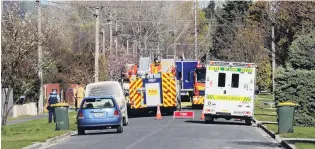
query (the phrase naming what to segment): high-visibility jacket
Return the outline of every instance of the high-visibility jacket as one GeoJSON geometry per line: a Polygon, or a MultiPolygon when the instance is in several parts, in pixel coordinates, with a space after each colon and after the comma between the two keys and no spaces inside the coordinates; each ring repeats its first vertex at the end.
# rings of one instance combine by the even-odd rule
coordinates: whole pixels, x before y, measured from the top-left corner
{"type": "Polygon", "coordinates": [[[156,63],[152,63],[150,66],[150,72],[151,74],[155,74],[161,71],[161,66],[159,63],[156,67],[155,64],[156,63]]]}
{"type": "Polygon", "coordinates": [[[171,72],[175,77],[176,73],[176,67],[172,66],[171,68],[171,72]]]}

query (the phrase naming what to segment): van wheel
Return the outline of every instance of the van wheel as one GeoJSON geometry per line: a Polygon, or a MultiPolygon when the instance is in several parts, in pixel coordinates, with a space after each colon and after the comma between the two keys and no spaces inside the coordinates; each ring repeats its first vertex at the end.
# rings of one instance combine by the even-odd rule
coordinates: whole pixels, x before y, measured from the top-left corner
{"type": "Polygon", "coordinates": [[[82,128],[78,127],[78,135],[85,135],[85,131],[84,128],[82,128]]]}
{"type": "Polygon", "coordinates": [[[252,124],[252,120],[250,119],[246,119],[245,122],[246,125],[251,126],[252,124]]]}
{"type": "Polygon", "coordinates": [[[212,116],[208,116],[210,117],[206,118],[205,122],[206,124],[210,124],[214,122],[214,117],[212,116]]]}
{"type": "Polygon", "coordinates": [[[122,133],[123,131],[123,126],[124,125],[120,124],[117,129],[117,133],[122,133]]]}
{"type": "Polygon", "coordinates": [[[123,126],[128,126],[128,121],[127,123],[125,116],[123,119],[123,126]]]}

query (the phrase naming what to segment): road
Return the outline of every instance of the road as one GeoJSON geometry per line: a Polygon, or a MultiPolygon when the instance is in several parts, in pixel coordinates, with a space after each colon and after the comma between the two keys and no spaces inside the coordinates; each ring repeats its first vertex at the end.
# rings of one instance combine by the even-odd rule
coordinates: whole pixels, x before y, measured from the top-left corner
{"type": "Polygon", "coordinates": [[[49,147],[49,149],[62,149],[66,148],[83,149],[98,149],[102,148],[117,149],[194,149],[261,149],[273,149],[278,148],[279,144],[258,128],[253,126],[247,126],[238,121],[216,120],[214,124],[205,124],[199,120],[201,114],[200,110],[194,110],[196,115],[195,120],[191,120],[177,119],[173,120],[172,116],[163,116],[163,120],[154,120],[154,117],[141,117],[129,119],[130,126],[124,127],[124,131],[122,134],[118,134],[114,130],[92,131],[87,131],[87,134],[83,136],[74,135],[60,143],[49,147]]]}

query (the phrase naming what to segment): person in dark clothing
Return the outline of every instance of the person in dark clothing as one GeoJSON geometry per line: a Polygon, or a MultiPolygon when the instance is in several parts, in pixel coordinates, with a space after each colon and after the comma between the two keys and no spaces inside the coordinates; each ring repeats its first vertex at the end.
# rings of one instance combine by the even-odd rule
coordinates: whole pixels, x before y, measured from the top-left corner
{"type": "Polygon", "coordinates": [[[52,104],[55,104],[59,102],[60,100],[60,98],[58,94],[57,95],[57,90],[55,89],[54,88],[50,94],[48,101],[48,106],[47,108],[49,112],[49,120],[48,120],[50,124],[52,121],[52,116],[54,121],[54,123],[56,119],[55,116],[54,108],[51,107],[52,104]]]}

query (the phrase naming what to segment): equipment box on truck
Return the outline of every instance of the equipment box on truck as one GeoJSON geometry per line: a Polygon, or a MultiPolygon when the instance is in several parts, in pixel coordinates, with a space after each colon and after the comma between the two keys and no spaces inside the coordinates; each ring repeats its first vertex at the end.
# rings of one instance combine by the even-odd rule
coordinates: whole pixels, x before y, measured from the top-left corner
{"type": "Polygon", "coordinates": [[[235,118],[245,120],[246,125],[251,125],[251,121],[254,113],[255,81],[255,64],[251,63],[227,62],[216,61],[214,62],[210,62],[210,65],[207,65],[206,76],[206,83],[205,96],[204,107],[205,121],[208,123],[213,122],[214,119],[219,118],[224,118],[228,120],[235,118]]]}

